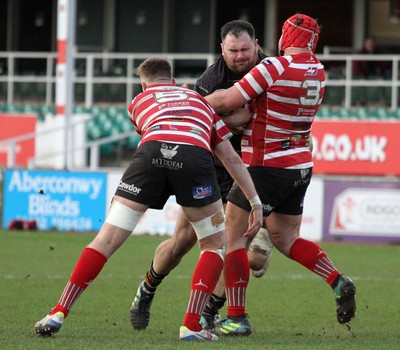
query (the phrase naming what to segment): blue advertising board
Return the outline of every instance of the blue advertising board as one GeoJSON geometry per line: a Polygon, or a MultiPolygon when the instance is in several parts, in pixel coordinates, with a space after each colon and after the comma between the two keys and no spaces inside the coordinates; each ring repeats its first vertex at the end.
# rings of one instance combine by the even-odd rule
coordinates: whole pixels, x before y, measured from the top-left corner
{"type": "Polygon", "coordinates": [[[7,170],[4,173],[3,207],[3,228],[7,228],[11,220],[36,220],[38,229],[43,230],[76,231],[99,231],[105,218],[107,177],[105,173],[66,172],[52,171],[7,170]]]}

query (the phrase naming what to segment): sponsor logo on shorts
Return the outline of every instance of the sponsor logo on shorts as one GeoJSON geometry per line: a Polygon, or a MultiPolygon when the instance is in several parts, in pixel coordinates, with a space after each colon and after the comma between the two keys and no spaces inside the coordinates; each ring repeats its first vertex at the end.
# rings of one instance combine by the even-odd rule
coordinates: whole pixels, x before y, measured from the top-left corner
{"type": "Polygon", "coordinates": [[[152,161],[152,165],[169,168],[170,169],[181,169],[183,168],[183,164],[184,163],[162,158],[153,158],[152,161]]]}
{"type": "Polygon", "coordinates": [[[175,147],[172,147],[172,145],[169,145],[165,143],[162,143],[161,146],[160,151],[164,158],[171,159],[175,156],[179,147],[178,145],[175,145],[175,147]]]}
{"type": "Polygon", "coordinates": [[[304,178],[306,179],[302,179],[294,181],[293,185],[296,189],[298,186],[302,186],[308,184],[310,180],[309,178],[304,178]]]}
{"type": "Polygon", "coordinates": [[[268,214],[272,212],[274,208],[274,207],[269,204],[262,204],[263,210],[263,212],[268,214]]]}
{"type": "Polygon", "coordinates": [[[213,194],[212,187],[210,183],[199,186],[193,187],[192,191],[194,200],[195,199],[202,199],[210,196],[213,194]]]}
{"type": "Polygon", "coordinates": [[[136,195],[140,193],[142,189],[138,187],[133,184],[128,184],[121,181],[119,182],[118,188],[126,192],[132,193],[132,194],[136,195]]]}

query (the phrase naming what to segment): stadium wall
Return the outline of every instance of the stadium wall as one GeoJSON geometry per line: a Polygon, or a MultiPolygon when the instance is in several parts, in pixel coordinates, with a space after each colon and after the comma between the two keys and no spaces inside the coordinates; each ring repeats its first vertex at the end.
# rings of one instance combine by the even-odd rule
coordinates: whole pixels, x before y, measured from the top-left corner
{"type": "MultiPolygon", "coordinates": [[[[104,221],[115,189],[122,174],[122,170],[106,172],[68,172],[9,169],[3,172],[3,213],[2,227],[8,229],[14,220],[36,221],[38,229],[43,230],[89,232],[98,231],[104,221]]],[[[354,241],[390,243],[400,243],[400,183],[394,180],[379,178],[368,178],[314,175],[305,200],[301,236],[316,241],[354,241]]],[[[171,197],[162,211],[149,209],[143,216],[133,234],[171,235],[174,229],[179,206],[176,203],[175,198],[171,197]]]]}

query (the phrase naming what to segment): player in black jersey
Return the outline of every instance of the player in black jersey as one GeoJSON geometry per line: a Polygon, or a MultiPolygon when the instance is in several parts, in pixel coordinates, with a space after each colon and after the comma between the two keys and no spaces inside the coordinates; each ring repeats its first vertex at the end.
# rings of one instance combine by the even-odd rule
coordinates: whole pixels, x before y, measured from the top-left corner
{"type": "MultiPolygon", "coordinates": [[[[222,53],[218,58],[214,64],[207,68],[196,82],[195,86],[195,90],[205,97],[215,91],[228,88],[238,81],[266,56],[259,47],[253,26],[248,22],[240,20],[236,20],[226,23],[221,29],[221,49],[222,53]]],[[[264,275],[269,265],[272,252],[272,245],[267,232],[265,228],[262,228],[259,233],[255,236],[248,250],[248,255],[250,266],[255,277],[260,277],[264,275]]],[[[213,329],[219,317],[219,310],[225,303],[225,293],[222,281],[215,290],[203,314],[201,322],[206,329],[213,329]]],[[[223,201],[226,203],[226,198],[233,184],[233,180],[220,161],[217,158],[214,163],[223,201]]],[[[230,140],[235,150],[240,154],[241,150],[240,146],[243,127],[231,124],[228,116],[221,116],[234,135],[230,140]]]]}

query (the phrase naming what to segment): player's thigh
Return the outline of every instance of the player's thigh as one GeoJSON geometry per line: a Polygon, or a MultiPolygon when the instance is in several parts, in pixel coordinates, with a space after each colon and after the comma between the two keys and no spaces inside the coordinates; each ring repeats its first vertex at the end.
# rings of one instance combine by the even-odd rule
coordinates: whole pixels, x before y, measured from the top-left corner
{"type": "Polygon", "coordinates": [[[301,225],[302,215],[290,215],[273,212],[266,218],[267,224],[267,228],[269,233],[277,233],[286,234],[290,233],[294,231],[299,231],[300,225],[301,225]]]}
{"type": "Polygon", "coordinates": [[[223,211],[223,205],[221,199],[219,199],[212,203],[210,203],[206,205],[198,207],[182,207],[184,213],[187,218],[190,222],[195,222],[199,221],[208,217],[211,217],[216,214],[222,211],[223,211]]]}
{"type": "Polygon", "coordinates": [[[178,214],[175,229],[171,237],[171,240],[180,245],[193,247],[192,246],[196,243],[197,239],[196,234],[190,222],[187,218],[181,207],[178,209],[178,214]]]}

